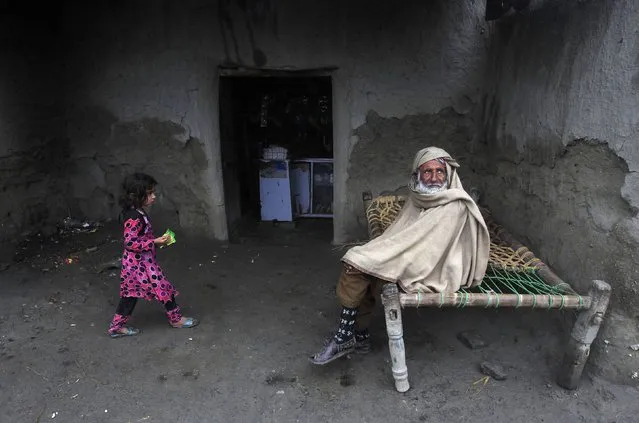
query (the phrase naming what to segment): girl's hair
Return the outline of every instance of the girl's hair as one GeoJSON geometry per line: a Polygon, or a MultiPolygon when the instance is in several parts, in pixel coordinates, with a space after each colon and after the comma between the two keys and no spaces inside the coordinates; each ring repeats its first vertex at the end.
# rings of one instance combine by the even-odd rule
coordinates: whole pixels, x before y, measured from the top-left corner
{"type": "Polygon", "coordinates": [[[143,206],[149,192],[153,190],[157,184],[157,182],[152,176],[142,173],[135,173],[125,177],[122,183],[122,194],[119,201],[123,211],[132,208],[140,208],[143,206]]]}

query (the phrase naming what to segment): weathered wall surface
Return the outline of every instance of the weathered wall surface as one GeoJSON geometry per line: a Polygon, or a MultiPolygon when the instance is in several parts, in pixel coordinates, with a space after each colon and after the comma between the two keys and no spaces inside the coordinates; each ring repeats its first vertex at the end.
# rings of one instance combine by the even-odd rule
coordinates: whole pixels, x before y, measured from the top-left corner
{"type": "Polygon", "coordinates": [[[97,218],[115,218],[119,212],[120,183],[126,174],[140,171],[151,174],[159,182],[157,204],[154,210],[154,219],[162,228],[166,225],[197,229],[209,227],[210,223],[205,201],[194,201],[206,193],[203,176],[207,165],[201,142],[197,139],[187,134],[185,128],[174,122],[160,120],[156,118],[142,118],[132,121],[120,121],[104,108],[80,108],[69,108],[73,123],[68,132],[72,140],[84,139],[88,133],[94,142],[73,143],[70,150],[72,157],[68,170],[69,208],[73,215],[97,218]]]}
{"type": "Polygon", "coordinates": [[[562,275],[582,291],[588,289],[589,280],[601,278],[607,281],[614,287],[611,311],[603,337],[611,344],[601,344],[597,354],[605,354],[605,360],[595,361],[607,375],[620,381],[630,381],[630,373],[636,370],[636,358],[628,357],[628,345],[636,343],[639,299],[639,271],[637,267],[639,188],[637,173],[639,165],[639,4],[634,1],[583,1],[579,2],[546,2],[543,7],[505,23],[496,25],[492,34],[491,64],[487,72],[488,88],[484,99],[485,113],[477,143],[487,148],[486,162],[480,174],[486,175],[484,187],[488,203],[501,221],[518,235],[526,240],[562,275]]]}
{"type": "Polygon", "coordinates": [[[64,216],[65,208],[60,206],[65,196],[65,167],[68,150],[64,136],[63,113],[59,101],[59,84],[54,82],[60,78],[60,59],[53,52],[57,43],[55,22],[47,20],[49,11],[44,8],[39,12],[24,14],[19,6],[6,6],[0,18],[0,42],[3,47],[0,53],[2,64],[0,68],[0,241],[4,242],[16,234],[44,224],[50,227],[55,221],[64,216]]]}
{"type": "Polygon", "coordinates": [[[67,76],[67,125],[72,161],[69,171],[70,203],[76,214],[98,218],[116,217],[119,210],[118,201],[121,180],[125,174],[136,171],[146,172],[154,176],[160,184],[154,215],[162,225],[179,225],[184,229],[215,234],[224,223],[213,218],[216,205],[223,204],[223,197],[211,189],[214,168],[208,145],[198,137],[203,136],[210,142],[213,127],[211,123],[215,91],[211,89],[215,78],[214,68],[206,75],[199,74],[207,60],[196,56],[192,43],[198,43],[197,35],[188,36],[189,22],[156,3],[134,2],[125,8],[104,2],[100,4],[79,4],[66,10],[67,47],[70,51],[70,70],[67,76]]]}
{"type": "Polygon", "coordinates": [[[463,166],[460,173],[462,179],[475,158],[469,152],[480,95],[487,48],[484,37],[483,2],[422,2],[419,7],[401,7],[389,4],[382,14],[379,9],[374,11],[376,18],[364,14],[361,19],[368,31],[349,30],[349,50],[354,58],[350,110],[351,114],[350,125],[355,131],[351,141],[353,148],[348,162],[344,229],[346,238],[360,238],[366,234],[361,191],[371,191],[374,195],[386,190],[392,190],[407,183],[414,154],[421,148],[431,145],[442,147],[459,158],[463,166]],[[375,31],[375,20],[387,21],[389,16],[395,25],[386,26],[380,23],[381,31],[375,31]],[[404,26],[400,33],[396,25],[404,26]]]}
{"type": "Polygon", "coordinates": [[[472,165],[476,160],[469,148],[474,137],[474,128],[475,122],[471,115],[458,113],[450,107],[438,113],[414,115],[401,118],[384,118],[372,111],[367,117],[366,124],[357,129],[355,133],[359,140],[353,150],[349,167],[349,194],[355,202],[359,202],[359,209],[353,212],[358,221],[357,239],[367,239],[366,220],[362,203],[362,192],[370,191],[375,195],[385,191],[393,191],[405,194],[415,152],[429,145],[441,146],[461,163],[459,174],[465,189],[481,184],[472,172],[472,165]]]}
{"type": "MultiPolygon", "coordinates": [[[[159,208],[178,218],[183,227],[205,230],[221,239],[226,236],[223,192],[219,152],[217,71],[220,65],[305,69],[334,66],[335,135],[336,151],[335,237],[337,242],[355,237],[361,227],[357,220],[361,210],[361,188],[381,190],[390,188],[382,180],[370,184],[357,166],[348,166],[351,150],[358,140],[354,130],[365,125],[366,115],[371,111],[387,119],[409,115],[437,115],[442,109],[454,107],[458,114],[471,115],[477,111],[486,46],[482,33],[482,4],[460,1],[403,2],[399,5],[381,1],[319,2],[309,0],[281,3],[266,0],[241,2],[222,0],[215,2],[134,2],[116,7],[104,4],[78,5],[67,10],[68,41],[72,56],[68,95],[69,99],[68,125],[72,156],[81,160],[70,172],[75,209],[89,215],[113,215],[118,186],[115,181],[125,169],[147,169],[173,185],[165,186],[159,208]],[[129,151],[108,152],[119,133],[112,128],[126,126],[129,151]],[[158,130],[151,139],[148,131],[136,131],[132,128],[147,128],[150,118],[158,130]],[[154,145],[172,144],[173,158],[167,162],[165,150],[154,145]],[[194,149],[184,148],[187,142],[198,146],[194,149]],[[191,177],[178,182],[185,172],[191,177]],[[196,158],[201,166],[190,166],[196,158]]],[[[384,142],[392,143],[397,151],[407,142],[407,152],[396,157],[398,169],[410,162],[416,146],[448,142],[442,138],[409,141],[386,132],[381,143],[368,143],[357,150],[372,168],[388,166],[384,142]]],[[[445,115],[451,122],[436,122],[424,116],[424,122],[441,125],[440,135],[458,120],[455,113],[445,115]]]]}

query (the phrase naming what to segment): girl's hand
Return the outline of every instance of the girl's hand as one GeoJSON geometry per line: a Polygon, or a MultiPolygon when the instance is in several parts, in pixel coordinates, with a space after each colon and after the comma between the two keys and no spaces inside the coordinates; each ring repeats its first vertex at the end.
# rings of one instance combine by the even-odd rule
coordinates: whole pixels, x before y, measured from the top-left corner
{"type": "Polygon", "coordinates": [[[153,240],[156,245],[162,245],[166,244],[169,240],[169,236],[168,235],[164,235],[153,240]]]}

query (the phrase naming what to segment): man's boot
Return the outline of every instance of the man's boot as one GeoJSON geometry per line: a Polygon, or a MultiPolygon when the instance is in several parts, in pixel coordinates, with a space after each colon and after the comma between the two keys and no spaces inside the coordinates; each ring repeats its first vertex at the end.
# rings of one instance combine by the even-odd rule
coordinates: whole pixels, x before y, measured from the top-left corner
{"type": "Polygon", "coordinates": [[[355,330],[355,352],[359,354],[366,354],[370,352],[372,348],[372,346],[368,329],[362,330],[355,330]]]}
{"type": "Polygon", "coordinates": [[[311,357],[311,363],[319,365],[324,365],[338,358],[348,354],[354,352],[356,343],[354,330],[357,313],[357,308],[353,308],[343,307],[341,312],[339,325],[337,330],[328,343],[324,346],[323,350],[311,357]]]}
{"type": "MultiPolygon", "coordinates": [[[[370,334],[368,329],[360,330],[355,329],[355,353],[360,354],[365,354],[369,353],[372,349],[372,344],[370,338],[370,334]]],[[[334,336],[330,335],[324,339],[323,347],[327,347],[332,340],[334,336]]]]}

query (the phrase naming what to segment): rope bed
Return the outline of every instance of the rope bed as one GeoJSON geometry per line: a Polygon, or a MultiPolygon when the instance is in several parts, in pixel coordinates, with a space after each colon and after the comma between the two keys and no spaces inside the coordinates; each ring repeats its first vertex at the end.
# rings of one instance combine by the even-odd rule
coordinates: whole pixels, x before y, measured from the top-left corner
{"type": "MultiPolygon", "coordinates": [[[[402,308],[423,306],[464,308],[469,306],[491,308],[501,307],[551,309],[557,310],[568,309],[577,310],[576,319],[567,344],[557,380],[559,385],[568,389],[577,389],[583,370],[590,353],[590,346],[597,335],[607,309],[611,288],[605,281],[592,280],[587,296],[582,296],[575,292],[570,285],[562,280],[540,259],[493,220],[488,209],[480,209],[488,227],[491,241],[488,268],[481,284],[470,290],[462,290],[452,293],[402,293],[396,283],[386,283],[381,290],[391,359],[391,368],[396,390],[403,393],[410,389],[403,336],[402,308]]],[[[397,195],[380,196],[373,201],[369,192],[364,192],[364,199],[370,239],[382,234],[395,219],[405,203],[404,197],[397,195]]]]}
{"type": "MultiPolygon", "coordinates": [[[[419,306],[453,307],[482,306],[486,308],[513,307],[556,309],[581,309],[590,307],[590,298],[578,295],[571,287],[557,276],[532,252],[525,246],[517,241],[493,220],[488,210],[481,209],[488,227],[491,240],[489,262],[487,272],[481,284],[470,290],[462,289],[454,293],[421,293],[411,294],[401,292],[401,302],[403,306],[421,307],[419,306]]],[[[379,196],[368,205],[366,212],[370,237],[374,238],[382,234],[395,219],[405,203],[405,197],[398,195],[379,196]]]]}

